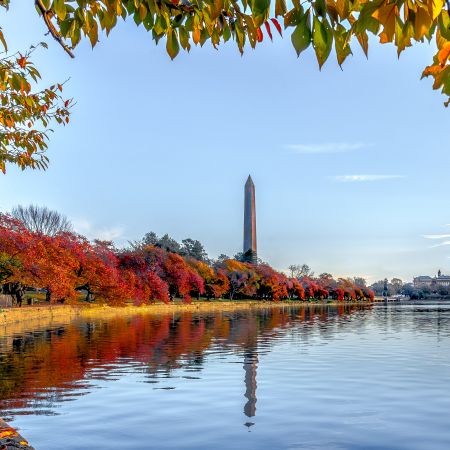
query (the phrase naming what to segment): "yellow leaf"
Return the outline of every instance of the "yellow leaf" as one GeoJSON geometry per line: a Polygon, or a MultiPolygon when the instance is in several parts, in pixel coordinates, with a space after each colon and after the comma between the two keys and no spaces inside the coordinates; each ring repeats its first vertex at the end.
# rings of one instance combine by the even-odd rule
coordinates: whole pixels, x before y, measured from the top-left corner
{"type": "Polygon", "coordinates": [[[10,429],[11,430],[8,430],[0,432],[0,438],[3,438],[12,436],[16,436],[17,434],[14,430],[10,429]]]}
{"type": "Polygon", "coordinates": [[[415,32],[414,36],[416,40],[420,40],[429,30],[432,24],[432,19],[427,10],[423,9],[425,8],[418,7],[415,18],[415,32]]]}
{"type": "Polygon", "coordinates": [[[432,17],[433,21],[436,17],[438,17],[441,12],[444,5],[444,0],[428,0],[428,8],[429,12],[432,17]]]}
{"type": "Polygon", "coordinates": [[[120,0],[117,0],[116,3],[116,14],[119,16],[121,16],[122,12],[122,6],[120,0]]]}
{"type": "Polygon", "coordinates": [[[383,32],[380,35],[380,41],[383,43],[392,41],[394,36],[395,28],[395,24],[396,18],[399,14],[398,8],[396,4],[387,4],[385,3],[376,10],[371,16],[378,20],[380,24],[384,26],[383,32]]]}

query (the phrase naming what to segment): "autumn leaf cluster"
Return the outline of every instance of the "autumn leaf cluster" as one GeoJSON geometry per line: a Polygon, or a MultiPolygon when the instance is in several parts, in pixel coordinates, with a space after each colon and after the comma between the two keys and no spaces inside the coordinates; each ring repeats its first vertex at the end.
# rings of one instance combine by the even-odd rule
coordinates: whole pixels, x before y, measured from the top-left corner
{"type": "MultiPolygon", "coordinates": [[[[61,94],[64,87],[60,84],[56,84],[42,90],[34,90],[32,86],[42,77],[30,59],[31,54],[37,47],[31,47],[29,51],[23,55],[19,53],[0,59],[0,169],[5,174],[7,164],[17,165],[19,168],[46,169],[49,159],[45,154],[48,144],[49,132],[51,132],[50,124],[55,123],[64,125],[69,123],[71,100],[64,100],[61,94]]],[[[3,36],[0,29],[0,39],[6,47],[3,36]]],[[[47,45],[42,42],[39,47],[47,45]]]]}

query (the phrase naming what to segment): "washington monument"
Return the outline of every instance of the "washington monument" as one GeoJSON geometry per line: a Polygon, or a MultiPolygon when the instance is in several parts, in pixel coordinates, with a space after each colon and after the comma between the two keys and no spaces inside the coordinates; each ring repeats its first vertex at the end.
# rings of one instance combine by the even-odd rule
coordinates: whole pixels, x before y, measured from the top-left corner
{"type": "Polygon", "coordinates": [[[257,249],[256,226],[255,190],[255,186],[250,175],[249,176],[245,184],[244,209],[244,231],[243,252],[244,260],[247,262],[257,263],[257,249]]]}

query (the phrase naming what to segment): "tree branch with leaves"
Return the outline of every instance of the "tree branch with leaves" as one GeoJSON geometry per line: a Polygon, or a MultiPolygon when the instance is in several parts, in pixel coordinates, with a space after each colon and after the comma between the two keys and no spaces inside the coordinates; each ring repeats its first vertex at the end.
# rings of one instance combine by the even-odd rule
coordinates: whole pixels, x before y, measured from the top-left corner
{"type": "MultiPolygon", "coordinates": [[[[434,87],[450,98],[450,0],[305,0],[291,0],[288,6],[285,0],[35,0],[36,8],[52,36],[70,56],[74,57],[74,50],[83,37],[87,37],[94,48],[102,31],[107,37],[121,19],[130,19],[150,33],[156,43],[164,39],[167,52],[173,60],[182,49],[188,52],[193,44],[203,46],[208,40],[214,48],[233,39],[242,54],[246,47],[254,48],[263,41],[265,35],[272,40],[274,30],[283,35],[281,23],[286,30],[291,30],[291,41],[298,56],[312,46],[320,69],[326,63],[334,49],[337,61],[340,67],[351,53],[355,42],[368,55],[369,35],[377,35],[381,44],[392,43],[397,49],[398,54],[415,43],[435,40],[438,50],[432,61],[422,73],[422,77],[433,77],[434,87]]],[[[42,139],[39,144],[34,136],[30,134],[32,154],[37,154],[33,146],[38,147],[42,158],[32,164],[24,163],[24,153],[16,151],[9,161],[23,167],[38,168],[47,162],[44,158],[46,135],[38,134],[42,139]]],[[[56,111],[54,119],[67,121],[68,111],[66,107],[56,111]]],[[[47,92],[47,98],[54,107],[60,99],[47,92]]],[[[12,0],[0,0],[0,6],[8,7],[12,0]]],[[[10,135],[6,140],[7,146],[16,141],[10,135]]],[[[39,121],[39,112],[37,107],[33,119],[39,121]]],[[[6,162],[3,146],[0,161],[6,162]]],[[[28,147],[25,139],[18,148],[28,147]]],[[[9,106],[7,97],[5,106],[9,106]]]]}
{"type": "MultiPolygon", "coordinates": [[[[46,152],[51,123],[65,124],[69,122],[71,100],[64,100],[61,95],[63,88],[61,84],[56,84],[48,88],[38,91],[32,90],[31,83],[37,83],[41,76],[30,59],[31,54],[38,48],[33,46],[24,54],[18,53],[0,58],[0,169],[4,174],[6,170],[6,164],[14,164],[21,168],[45,169],[49,162],[46,152]]],[[[46,48],[46,43],[42,43],[38,45],[46,48]]],[[[4,37],[0,30],[0,38],[4,37]]]]}

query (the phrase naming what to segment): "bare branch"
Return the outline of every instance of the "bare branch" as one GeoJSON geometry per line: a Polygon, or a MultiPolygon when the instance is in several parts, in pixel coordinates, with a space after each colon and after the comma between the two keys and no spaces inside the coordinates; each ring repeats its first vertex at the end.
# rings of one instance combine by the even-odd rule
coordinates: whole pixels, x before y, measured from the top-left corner
{"type": "Polygon", "coordinates": [[[51,10],[47,10],[44,6],[41,0],[35,0],[35,4],[41,13],[43,17],[48,29],[50,33],[53,37],[62,47],[69,55],[71,58],[75,58],[74,54],[64,41],[61,35],[57,30],[51,20],[53,13],[51,10]]]}
{"type": "Polygon", "coordinates": [[[30,231],[39,234],[50,236],[55,236],[60,233],[68,232],[72,232],[72,226],[69,220],[63,215],[55,211],[53,211],[45,207],[40,207],[32,205],[25,207],[20,205],[12,209],[12,217],[18,220],[30,231]]]}

